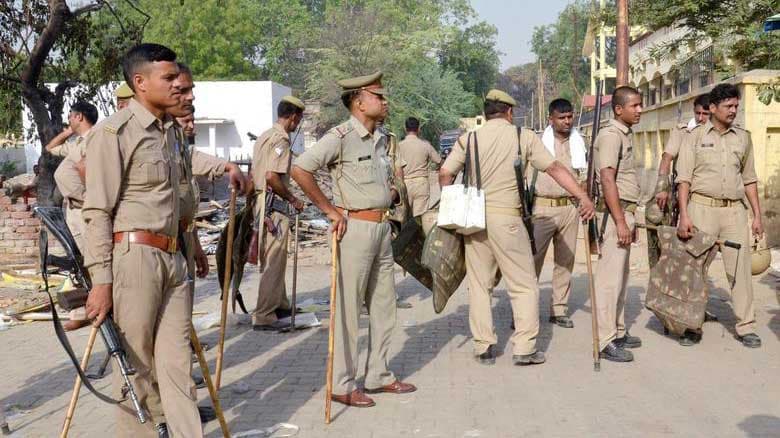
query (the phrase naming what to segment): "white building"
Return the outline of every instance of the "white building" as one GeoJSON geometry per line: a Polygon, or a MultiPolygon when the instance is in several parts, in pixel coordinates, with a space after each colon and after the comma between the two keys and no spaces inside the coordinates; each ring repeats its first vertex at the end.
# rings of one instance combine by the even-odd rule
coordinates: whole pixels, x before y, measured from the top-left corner
{"type": "MultiPolygon", "coordinates": [[[[196,148],[203,152],[231,160],[251,159],[254,143],[246,133],[251,133],[257,136],[271,127],[276,119],[276,107],[282,98],[292,92],[290,88],[270,81],[216,82],[196,81],[194,90],[196,113],[196,148]]],[[[27,171],[31,172],[41,154],[41,146],[32,127],[31,117],[25,108],[23,116],[24,132],[31,136],[26,141],[25,151],[27,171]]],[[[112,84],[106,86],[92,102],[98,107],[101,120],[113,111],[112,91],[119,84],[112,84]]],[[[66,123],[69,104],[72,98],[68,97],[61,117],[66,123]]],[[[296,149],[302,148],[303,136],[298,136],[296,149]]],[[[46,84],[52,89],[57,84],[46,84]]]]}

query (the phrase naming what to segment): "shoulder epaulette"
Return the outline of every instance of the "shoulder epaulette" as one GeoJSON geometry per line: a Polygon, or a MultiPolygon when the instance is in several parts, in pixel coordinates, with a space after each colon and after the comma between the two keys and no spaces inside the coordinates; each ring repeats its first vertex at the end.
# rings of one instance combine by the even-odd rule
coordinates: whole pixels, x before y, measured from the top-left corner
{"type": "Polygon", "coordinates": [[[127,108],[125,108],[113,114],[103,121],[103,130],[109,133],[115,134],[132,118],[133,114],[131,110],[127,108]]]}
{"type": "Polygon", "coordinates": [[[333,128],[329,132],[333,133],[340,138],[343,138],[350,132],[354,129],[350,121],[345,122],[333,128]]]}
{"type": "Polygon", "coordinates": [[[688,129],[688,124],[686,123],[678,123],[677,126],[677,128],[682,130],[683,129],[690,131],[692,129],[688,129]]]}

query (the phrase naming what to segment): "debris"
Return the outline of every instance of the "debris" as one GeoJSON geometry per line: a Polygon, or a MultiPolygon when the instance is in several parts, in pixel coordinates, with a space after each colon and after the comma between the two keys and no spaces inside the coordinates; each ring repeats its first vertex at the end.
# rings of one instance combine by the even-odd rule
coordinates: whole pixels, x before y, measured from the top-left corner
{"type": "Polygon", "coordinates": [[[278,438],[291,437],[297,435],[300,428],[296,425],[288,423],[278,423],[270,427],[263,429],[255,429],[238,433],[233,435],[234,438],[261,438],[265,437],[272,438],[278,438]]]}
{"type": "Polygon", "coordinates": [[[297,304],[299,309],[300,308],[302,313],[311,313],[318,312],[329,311],[329,305],[330,303],[328,299],[317,299],[309,298],[297,304]]]}
{"type": "Polygon", "coordinates": [[[244,394],[250,391],[250,387],[247,383],[243,382],[237,382],[232,388],[232,392],[235,394],[244,394]]]}
{"type": "MultiPolygon", "coordinates": [[[[317,327],[322,325],[314,313],[296,313],[296,328],[299,329],[314,327],[317,327]]],[[[279,323],[289,325],[291,324],[291,317],[287,317],[279,319],[279,323]]]]}

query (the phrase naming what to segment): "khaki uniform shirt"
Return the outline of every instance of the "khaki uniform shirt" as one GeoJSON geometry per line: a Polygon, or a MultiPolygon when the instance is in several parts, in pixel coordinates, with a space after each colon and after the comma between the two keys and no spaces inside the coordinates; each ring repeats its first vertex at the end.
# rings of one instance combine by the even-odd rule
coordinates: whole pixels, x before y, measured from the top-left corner
{"type": "MultiPolygon", "coordinates": [[[[530,169],[528,169],[526,177],[530,185],[533,180],[534,171],[538,173],[536,178],[535,191],[536,196],[551,198],[563,198],[572,196],[564,189],[550,176],[543,172],[530,169]]],[[[573,169],[569,139],[562,141],[555,137],[555,160],[562,164],[575,178],[580,179],[580,171],[573,169]]]]}
{"type": "Polygon", "coordinates": [[[259,137],[254,146],[252,169],[254,182],[256,191],[265,191],[267,183],[265,175],[268,171],[280,174],[283,184],[289,188],[291,156],[291,145],[289,135],[285,129],[279,124],[275,123],[270,129],[266,131],[259,137]]]}
{"type": "Polygon", "coordinates": [[[420,139],[417,135],[411,134],[407,134],[406,138],[398,144],[400,156],[406,164],[404,168],[404,179],[408,179],[424,177],[428,178],[430,170],[430,163],[441,164],[441,157],[428,141],[420,139]]]}
{"type": "Polygon", "coordinates": [[[181,128],[177,126],[174,130],[175,139],[174,150],[180,157],[179,181],[180,213],[181,218],[189,222],[193,221],[197,212],[200,197],[199,190],[195,177],[202,176],[212,179],[221,177],[224,173],[227,161],[198,151],[188,142],[181,128]]]}
{"type": "Polygon", "coordinates": [[[687,182],[691,185],[690,192],[718,199],[741,200],[745,195],[745,185],[755,183],[757,179],[754,163],[754,156],[750,132],[734,126],[723,133],[718,132],[710,121],[706,124],[696,127],[684,141],[679,154],[677,166],[677,182],[687,182]]]}
{"type": "Polygon", "coordinates": [[[62,144],[51,149],[50,152],[53,155],[60,157],[65,157],[69,155],[73,150],[80,150],[83,155],[85,153],[84,148],[84,136],[76,135],[69,138],[62,144]]]}
{"type": "Polygon", "coordinates": [[[675,126],[675,128],[671,130],[669,139],[666,144],[663,152],[669,155],[673,158],[677,158],[681,146],[684,139],[690,132],[688,129],[687,124],[683,123],[675,126]]]}
{"type": "MultiPolygon", "coordinates": [[[[640,191],[634,160],[631,129],[616,119],[612,119],[607,126],[599,131],[594,148],[594,163],[599,171],[606,168],[617,169],[616,181],[620,199],[626,201],[634,203],[639,201],[640,191]]],[[[597,179],[602,195],[604,192],[601,184],[599,172],[596,172],[597,179]]]]}
{"type": "Polygon", "coordinates": [[[333,181],[333,202],[336,206],[350,210],[377,209],[387,209],[392,205],[391,190],[392,167],[386,151],[387,137],[379,128],[372,134],[353,116],[348,121],[330,130],[312,147],[297,158],[293,163],[304,170],[312,173],[323,167],[328,167],[333,181]]]}
{"type": "Polygon", "coordinates": [[[135,100],[130,100],[129,106],[112,115],[97,125],[86,138],[87,156],[86,196],[83,211],[86,228],[86,246],[85,263],[95,284],[113,283],[112,269],[113,233],[137,230],[143,230],[171,237],[178,236],[180,159],[174,150],[175,137],[173,127],[174,123],[170,116],[161,121],[135,100]]]}
{"type": "Polygon", "coordinates": [[[60,164],[57,168],[54,174],[54,178],[57,186],[64,198],[68,199],[70,206],[77,208],[81,208],[84,200],[85,189],[85,185],[78,172],[76,165],[84,156],[81,151],[76,149],[70,152],[60,164]]]}
{"type": "MultiPolygon", "coordinates": [[[[519,152],[525,166],[529,165],[543,172],[556,160],[546,149],[537,135],[530,130],[522,129],[519,140],[517,128],[506,120],[498,118],[489,120],[480,130],[476,131],[483,189],[485,193],[486,207],[520,209],[521,203],[514,167],[519,152]]],[[[468,132],[459,138],[441,167],[454,176],[464,168],[468,132]]],[[[476,183],[476,172],[472,165],[469,178],[476,183]]],[[[473,143],[472,139],[472,162],[474,162],[473,143]]]]}

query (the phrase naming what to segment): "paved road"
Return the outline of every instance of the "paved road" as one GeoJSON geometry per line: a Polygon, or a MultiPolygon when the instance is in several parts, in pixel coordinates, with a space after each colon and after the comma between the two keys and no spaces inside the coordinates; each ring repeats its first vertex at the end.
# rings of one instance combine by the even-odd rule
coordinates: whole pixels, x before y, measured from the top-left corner
{"type": "MultiPolygon", "coordinates": [[[[607,436],[763,437],[780,436],[780,310],[777,279],[768,275],[755,278],[757,319],[764,347],[755,351],[744,348],[733,339],[733,316],[718,261],[712,269],[715,289],[709,304],[721,321],[705,324],[703,343],[691,348],[680,347],[675,340],[663,336],[661,325],[642,305],[647,277],[643,247],[637,247],[633,254],[627,315],[632,334],[641,337],[644,344],[632,365],[603,362],[601,373],[593,373],[591,356],[590,309],[584,263],[577,263],[571,306],[575,329],[562,329],[543,322],[538,344],[549,360],[542,366],[519,368],[511,364],[509,303],[502,284],[497,289],[493,313],[503,354],[491,368],[472,361],[465,288],[461,288],[441,315],[433,314],[430,295],[414,280],[397,275],[397,291],[413,308],[399,310],[397,330],[393,340],[391,366],[399,376],[419,386],[419,392],[410,395],[377,395],[375,409],[348,409],[334,403],[335,420],[329,427],[323,424],[324,373],[327,347],[327,313],[320,313],[324,326],[292,334],[254,333],[248,325],[231,326],[227,337],[225,369],[221,396],[232,432],[266,428],[283,421],[300,426],[299,437],[440,437],[607,436]]],[[[74,375],[48,323],[33,323],[0,333],[0,366],[4,383],[0,388],[0,404],[16,437],[56,437],[68,402],[74,375]]],[[[112,409],[88,393],[82,396],[71,433],[75,437],[113,436],[112,409]]],[[[300,298],[327,297],[329,267],[315,265],[302,267],[300,298]]],[[[198,286],[196,311],[215,312],[218,308],[216,280],[212,277],[198,286]]],[[[551,270],[548,266],[542,274],[542,322],[548,318],[551,270]]],[[[250,305],[254,302],[257,275],[246,278],[245,294],[250,305]]],[[[77,349],[82,351],[88,334],[86,330],[70,335],[77,349]]],[[[213,329],[200,333],[203,341],[214,345],[218,333],[213,329]]],[[[208,437],[221,436],[216,421],[206,426],[208,437]]],[[[367,319],[361,319],[363,353],[365,353],[367,319]]],[[[200,390],[201,405],[208,403],[206,390],[200,390]]],[[[215,350],[206,353],[213,368],[215,350]]],[[[96,386],[107,390],[107,379],[96,386]]],[[[102,346],[95,358],[104,356],[102,346]]]]}

